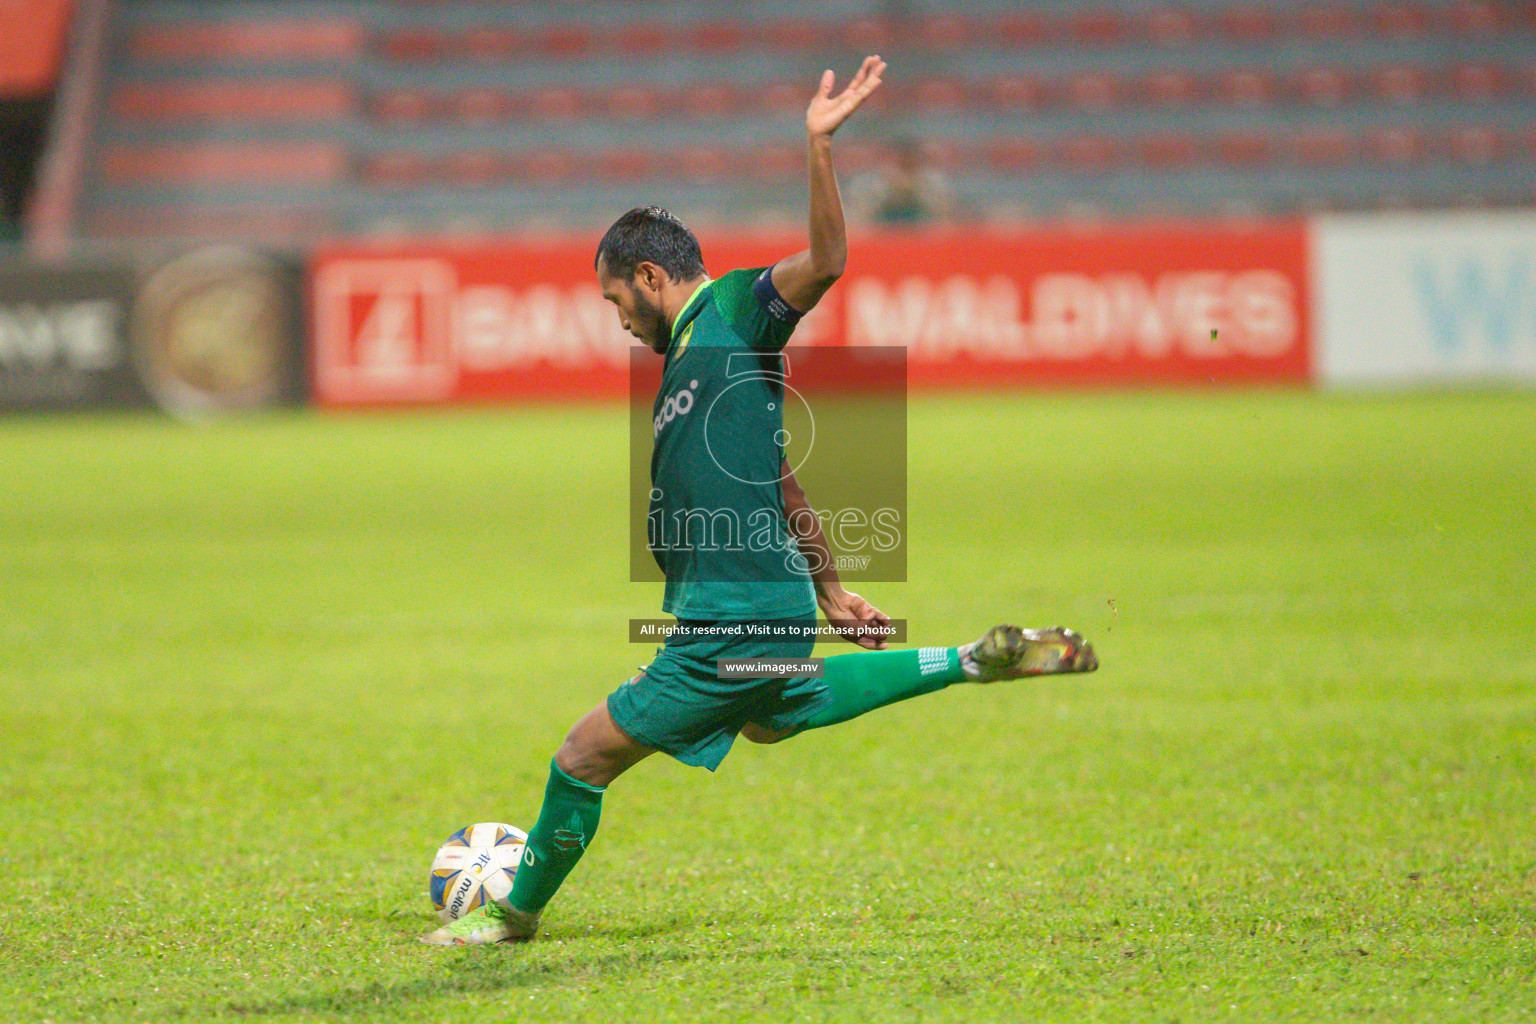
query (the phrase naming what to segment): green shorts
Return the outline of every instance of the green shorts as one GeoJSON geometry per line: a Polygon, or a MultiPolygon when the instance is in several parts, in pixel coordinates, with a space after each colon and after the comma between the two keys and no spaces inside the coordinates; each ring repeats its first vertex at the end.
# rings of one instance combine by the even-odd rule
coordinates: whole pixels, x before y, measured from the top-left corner
{"type": "MultiPolygon", "coordinates": [[[[752,722],[772,731],[796,730],[832,701],[824,679],[806,678],[770,679],[718,679],[715,660],[723,657],[804,659],[814,647],[814,639],[788,640],[736,635],[726,638],[669,638],[652,663],[608,696],[607,705],[615,724],[636,741],[670,754],[685,764],[715,770],[723,760],[741,728],[752,722]]],[[[815,615],[778,621],[799,626],[810,637],[815,625],[815,615]]],[[[679,620],[682,626],[718,625],[679,620]]]]}

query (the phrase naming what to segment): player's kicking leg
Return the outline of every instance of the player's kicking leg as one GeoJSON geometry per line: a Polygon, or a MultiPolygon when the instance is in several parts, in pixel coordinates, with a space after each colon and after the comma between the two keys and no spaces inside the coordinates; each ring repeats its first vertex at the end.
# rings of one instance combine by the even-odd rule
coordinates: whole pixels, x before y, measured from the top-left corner
{"type": "Polygon", "coordinates": [[[823,678],[804,690],[789,690],[779,711],[742,729],[741,736],[756,743],[773,743],[804,731],[840,724],[884,706],[940,690],[958,682],[987,683],[1047,675],[1090,672],[1099,666],[1091,644],[1075,631],[1061,627],[1028,631],[1005,623],[994,627],[973,643],[949,648],[936,647],[868,652],[831,657],[825,660],[823,678]]]}
{"type": "Polygon", "coordinates": [[[629,737],[614,723],[605,701],[580,719],[554,757],[539,818],[532,829],[506,906],[491,902],[420,938],[422,942],[434,945],[474,945],[529,941],[536,934],[542,909],[580,859],[597,829],[605,786],[655,751],[629,737]]]}

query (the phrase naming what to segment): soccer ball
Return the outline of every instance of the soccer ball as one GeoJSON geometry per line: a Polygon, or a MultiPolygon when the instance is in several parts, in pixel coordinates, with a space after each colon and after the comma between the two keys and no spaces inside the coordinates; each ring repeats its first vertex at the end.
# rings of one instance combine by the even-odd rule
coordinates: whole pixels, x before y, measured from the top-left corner
{"type": "Polygon", "coordinates": [[[429,883],[429,897],[440,921],[445,924],[480,906],[488,899],[506,905],[527,840],[527,834],[510,824],[490,822],[473,824],[453,833],[438,850],[433,860],[429,883]]]}

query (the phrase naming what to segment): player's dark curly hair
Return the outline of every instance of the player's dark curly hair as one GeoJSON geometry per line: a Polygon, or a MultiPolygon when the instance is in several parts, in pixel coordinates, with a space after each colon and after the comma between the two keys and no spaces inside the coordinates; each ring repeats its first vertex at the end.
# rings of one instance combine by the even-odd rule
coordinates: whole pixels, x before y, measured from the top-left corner
{"type": "Polygon", "coordinates": [[[608,230],[599,244],[593,263],[605,262],[609,275],[626,281],[632,278],[639,262],[651,262],[661,267],[675,280],[686,282],[705,273],[700,245],[694,235],[673,213],[655,206],[633,208],[620,217],[608,230]]]}

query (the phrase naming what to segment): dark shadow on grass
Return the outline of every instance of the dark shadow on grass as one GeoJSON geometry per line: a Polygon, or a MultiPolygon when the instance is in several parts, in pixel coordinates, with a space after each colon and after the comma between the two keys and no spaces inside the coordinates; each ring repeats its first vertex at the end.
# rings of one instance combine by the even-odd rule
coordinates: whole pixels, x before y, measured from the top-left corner
{"type": "Polygon", "coordinates": [[[390,985],[378,983],[264,1001],[225,1003],[221,1012],[240,1017],[258,1017],[313,1014],[323,1019],[335,1019],[357,1014],[377,1014],[392,1008],[400,1009],[421,1000],[464,995],[480,995],[556,982],[569,975],[592,975],[610,978],[634,969],[649,969],[662,964],[691,959],[686,950],[669,953],[642,952],[630,955],[614,954],[582,960],[578,965],[554,966],[544,963],[519,962],[515,947],[449,951],[440,973],[413,981],[390,985]]]}
{"type": "MultiPolygon", "coordinates": [[[[579,958],[566,964],[537,963],[519,955],[525,946],[434,950],[442,960],[442,968],[428,977],[395,984],[374,983],[263,1001],[232,1002],[219,1006],[220,1012],[239,1017],[265,1017],[289,1014],[313,1014],[329,1020],[356,1014],[374,1014],[424,999],[488,993],[555,983],[572,976],[613,978],[666,964],[694,959],[688,950],[661,952],[642,949],[579,958]]],[[[595,939],[622,942],[636,942],[692,927],[689,919],[676,917],[649,923],[566,932],[556,926],[540,942],[558,940],[579,950],[582,940],[595,939]]],[[[196,1014],[189,1008],[182,1016],[196,1014]]]]}

